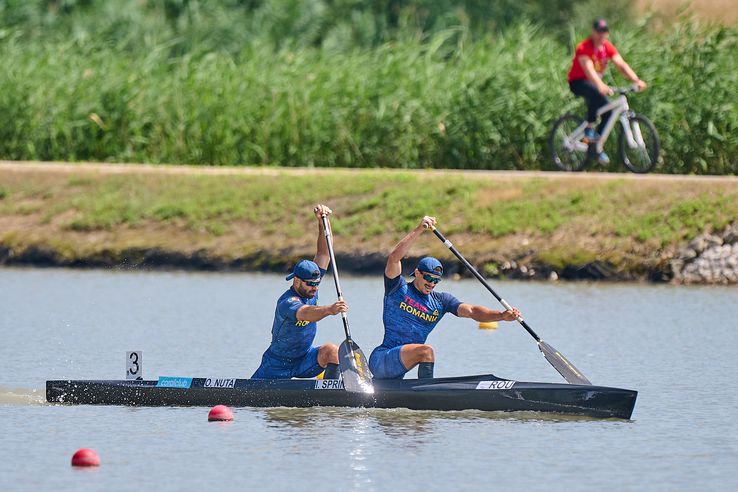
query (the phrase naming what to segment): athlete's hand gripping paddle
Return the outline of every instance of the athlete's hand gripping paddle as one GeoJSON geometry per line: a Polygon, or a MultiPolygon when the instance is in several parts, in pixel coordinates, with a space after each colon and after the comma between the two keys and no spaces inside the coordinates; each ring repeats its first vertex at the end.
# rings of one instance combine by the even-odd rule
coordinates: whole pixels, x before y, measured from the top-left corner
{"type": "MultiPolygon", "coordinates": [[[[559,352],[541,339],[524,320],[521,315],[516,319],[536,341],[541,352],[546,359],[564,378],[570,384],[588,385],[592,384],[580,371],[559,352]]],[[[497,294],[482,276],[458,251],[449,240],[444,237],[442,233],[432,226],[431,229],[438,239],[443,243],[507,310],[512,310],[510,304],[497,294]]]]}
{"type": "MultiPolygon", "coordinates": [[[[350,332],[347,314],[342,311],[341,316],[343,323],[346,339],[339,347],[339,366],[345,389],[350,392],[373,393],[374,389],[372,381],[372,375],[368,365],[368,361],[360,347],[353,341],[350,332]]],[[[331,241],[330,224],[328,219],[324,214],[321,218],[330,258],[337,295],[339,300],[343,299],[333,246],[331,241]]]]}

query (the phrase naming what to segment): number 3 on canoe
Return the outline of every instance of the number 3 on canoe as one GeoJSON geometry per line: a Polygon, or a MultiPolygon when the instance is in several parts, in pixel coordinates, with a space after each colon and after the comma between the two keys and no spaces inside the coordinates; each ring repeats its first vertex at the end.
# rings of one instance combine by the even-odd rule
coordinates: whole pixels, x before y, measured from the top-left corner
{"type": "Polygon", "coordinates": [[[126,353],[126,379],[131,380],[139,380],[143,379],[142,372],[142,351],[130,351],[126,353]]]}

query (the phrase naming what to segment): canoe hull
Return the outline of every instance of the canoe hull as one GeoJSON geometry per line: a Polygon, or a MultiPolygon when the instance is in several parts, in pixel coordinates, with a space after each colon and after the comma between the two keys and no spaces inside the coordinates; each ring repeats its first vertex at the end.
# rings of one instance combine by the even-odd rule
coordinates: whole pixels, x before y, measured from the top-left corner
{"type": "Polygon", "coordinates": [[[238,407],[311,407],[316,406],[396,408],[443,411],[460,410],[549,412],[604,418],[630,419],[637,396],[637,391],[609,387],[511,381],[488,375],[453,378],[439,378],[424,380],[375,380],[375,394],[349,393],[336,381],[296,380],[259,380],[237,379],[215,380],[208,378],[168,378],[184,380],[184,383],[173,383],[162,377],[159,381],[73,380],[47,381],[47,400],[52,403],[147,406],[210,406],[222,404],[238,407]],[[174,384],[187,385],[187,387],[170,387],[174,384]]]}

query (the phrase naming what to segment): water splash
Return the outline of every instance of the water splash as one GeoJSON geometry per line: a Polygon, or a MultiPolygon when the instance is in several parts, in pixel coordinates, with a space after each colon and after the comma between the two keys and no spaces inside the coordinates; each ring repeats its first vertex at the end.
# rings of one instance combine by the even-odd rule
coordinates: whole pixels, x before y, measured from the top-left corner
{"type": "Polygon", "coordinates": [[[46,403],[45,393],[44,390],[24,388],[11,388],[0,386],[0,405],[45,405],[46,403]]]}

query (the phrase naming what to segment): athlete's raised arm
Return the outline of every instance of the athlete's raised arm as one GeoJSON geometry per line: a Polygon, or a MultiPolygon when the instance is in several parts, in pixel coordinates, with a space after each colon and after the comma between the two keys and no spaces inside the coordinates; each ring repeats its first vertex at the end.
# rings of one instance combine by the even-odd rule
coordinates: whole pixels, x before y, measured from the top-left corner
{"type": "Polygon", "coordinates": [[[332,213],[332,211],[327,205],[320,204],[315,207],[313,211],[318,221],[318,233],[316,253],[313,261],[322,269],[326,271],[330,262],[330,257],[323,229],[322,216],[329,217],[332,213]]]}
{"type": "Polygon", "coordinates": [[[385,269],[385,277],[392,279],[398,277],[402,272],[402,268],[401,261],[408,252],[411,245],[415,238],[421,234],[426,229],[436,225],[436,218],[431,216],[425,216],[415,228],[409,233],[397,244],[388,257],[387,263],[385,269]]]}

